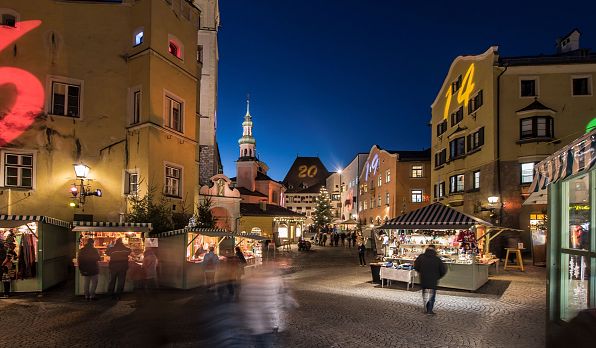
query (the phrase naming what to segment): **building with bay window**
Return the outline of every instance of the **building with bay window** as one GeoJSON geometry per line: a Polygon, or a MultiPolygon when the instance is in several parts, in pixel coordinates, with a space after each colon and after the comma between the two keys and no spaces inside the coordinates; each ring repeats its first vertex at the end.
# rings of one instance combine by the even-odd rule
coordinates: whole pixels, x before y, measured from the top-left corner
{"type": "MultiPolygon", "coordinates": [[[[461,211],[504,226],[528,230],[542,223],[546,212],[546,201],[537,201],[528,205],[521,205],[528,195],[535,164],[542,160],[581,134],[585,126],[594,115],[596,99],[593,93],[593,79],[596,72],[596,54],[579,47],[579,31],[575,30],[559,40],[556,54],[516,57],[501,56],[497,47],[491,47],[482,54],[457,57],[452,63],[445,79],[432,105],[432,195],[433,201],[440,201],[461,211]]],[[[524,242],[529,243],[530,233],[523,235],[524,242]]]]}

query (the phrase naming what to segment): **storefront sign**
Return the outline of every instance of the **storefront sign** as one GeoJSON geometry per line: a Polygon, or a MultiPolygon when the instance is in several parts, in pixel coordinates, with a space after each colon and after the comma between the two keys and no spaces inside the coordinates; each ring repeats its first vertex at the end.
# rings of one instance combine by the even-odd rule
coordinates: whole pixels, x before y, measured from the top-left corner
{"type": "MultiPolygon", "coordinates": [[[[0,111],[6,114],[0,120],[0,147],[10,143],[22,134],[34,121],[42,113],[44,100],[44,90],[40,81],[33,75],[29,72],[18,68],[10,67],[0,67],[0,86],[8,87],[8,93],[3,92],[2,100],[0,98],[0,111]]],[[[25,34],[41,25],[41,20],[31,20],[29,21],[17,22],[14,27],[0,26],[0,52],[25,34]]]]}

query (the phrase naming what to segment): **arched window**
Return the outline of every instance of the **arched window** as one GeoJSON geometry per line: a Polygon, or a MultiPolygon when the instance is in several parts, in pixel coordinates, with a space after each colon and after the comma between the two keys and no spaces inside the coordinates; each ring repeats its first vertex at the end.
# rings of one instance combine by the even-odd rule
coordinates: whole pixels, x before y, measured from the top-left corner
{"type": "Polygon", "coordinates": [[[20,18],[19,14],[15,11],[11,9],[5,8],[0,8],[0,25],[14,28],[16,27],[16,23],[20,20],[20,18]]]}
{"type": "Polygon", "coordinates": [[[182,60],[184,55],[184,48],[181,41],[178,39],[173,35],[169,34],[168,37],[168,52],[174,56],[182,60]]]}
{"type": "Polygon", "coordinates": [[[289,237],[288,234],[288,226],[284,224],[278,227],[278,234],[279,238],[287,239],[289,237]]]}
{"type": "Polygon", "coordinates": [[[247,149],[244,149],[243,156],[246,157],[247,155],[247,149]]]}

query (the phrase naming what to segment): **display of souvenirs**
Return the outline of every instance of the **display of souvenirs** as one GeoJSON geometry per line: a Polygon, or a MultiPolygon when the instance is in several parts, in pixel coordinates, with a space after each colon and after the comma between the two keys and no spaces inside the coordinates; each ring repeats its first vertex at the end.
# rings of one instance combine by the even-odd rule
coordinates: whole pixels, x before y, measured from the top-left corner
{"type": "Polygon", "coordinates": [[[82,248],[86,243],[87,239],[93,238],[95,248],[97,248],[101,257],[100,262],[108,262],[110,257],[106,254],[107,248],[113,246],[118,238],[122,239],[124,245],[131,249],[130,260],[137,262],[142,262],[143,258],[143,254],[145,249],[143,237],[141,232],[82,232],[79,243],[79,248],[82,248]]]}

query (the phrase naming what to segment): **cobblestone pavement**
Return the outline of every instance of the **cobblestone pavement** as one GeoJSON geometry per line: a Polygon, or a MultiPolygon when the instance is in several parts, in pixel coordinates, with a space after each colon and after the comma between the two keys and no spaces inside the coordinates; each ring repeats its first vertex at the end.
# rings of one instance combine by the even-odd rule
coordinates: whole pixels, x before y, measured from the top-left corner
{"type": "MultiPolygon", "coordinates": [[[[316,248],[312,251],[304,253],[292,252],[277,256],[284,266],[286,283],[301,307],[288,313],[287,329],[278,335],[276,343],[282,347],[543,347],[545,320],[545,270],[529,266],[526,272],[504,272],[492,277],[488,284],[474,293],[459,291],[439,290],[435,317],[423,315],[419,288],[407,292],[403,283],[395,283],[389,289],[370,283],[370,269],[358,267],[356,251],[342,248],[316,248]]],[[[90,303],[73,296],[72,283],[38,296],[34,295],[18,295],[10,299],[0,299],[0,319],[4,334],[0,335],[0,347],[176,347],[219,346],[207,343],[214,333],[212,319],[222,313],[234,317],[234,308],[217,306],[214,296],[201,289],[186,291],[161,291],[149,296],[128,294],[119,302],[103,299],[90,303]]]]}

